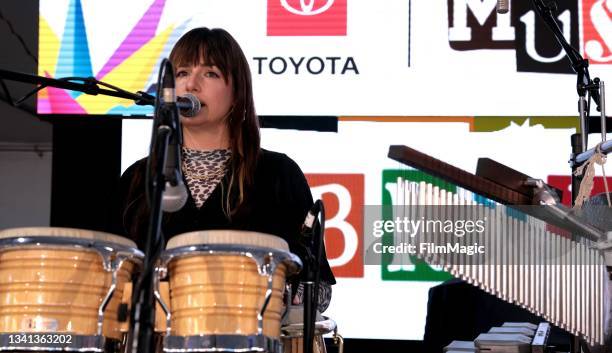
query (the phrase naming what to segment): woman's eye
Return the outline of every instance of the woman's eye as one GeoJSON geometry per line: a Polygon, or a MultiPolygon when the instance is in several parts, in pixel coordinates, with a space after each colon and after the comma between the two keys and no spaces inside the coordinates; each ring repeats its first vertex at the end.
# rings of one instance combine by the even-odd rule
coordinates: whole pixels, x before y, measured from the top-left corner
{"type": "Polygon", "coordinates": [[[205,73],[205,77],[218,78],[219,76],[216,72],[212,71],[209,71],[205,73]]]}
{"type": "Polygon", "coordinates": [[[181,70],[182,71],[178,71],[176,74],[176,77],[183,77],[187,75],[188,74],[187,71],[181,70]]]}

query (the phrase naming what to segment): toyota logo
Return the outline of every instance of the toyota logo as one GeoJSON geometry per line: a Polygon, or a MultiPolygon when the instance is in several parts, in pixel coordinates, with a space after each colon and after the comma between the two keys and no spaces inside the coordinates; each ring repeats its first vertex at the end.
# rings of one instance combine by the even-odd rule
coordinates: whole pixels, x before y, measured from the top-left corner
{"type": "Polygon", "coordinates": [[[305,16],[311,16],[320,14],[328,10],[333,4],[335,0],[326,0],[326,3],[321,7],[314,9],[315,2],[320,3],[323,1],[311,0],[299,0],[300,5],[299,9],[295,8],[288,3],[287,0],[281,0],[281,5],[288,11],[296,15],[305,16]]]}

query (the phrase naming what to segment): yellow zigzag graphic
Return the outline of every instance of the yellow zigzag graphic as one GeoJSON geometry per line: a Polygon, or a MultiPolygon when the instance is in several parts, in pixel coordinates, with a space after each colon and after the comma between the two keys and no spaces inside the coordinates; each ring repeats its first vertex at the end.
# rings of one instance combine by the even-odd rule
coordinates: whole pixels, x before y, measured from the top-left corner
{"type": "MultiPolygon", "coordinates": [[[[41,16],[39,19],[39,43],[40,41],[38,75],[45,76],[45,71],[52,77],[54,77],[60,50],[60,41],[57,35],[53,31],[46,20],[41,16]]],[[[39,94],[46,97],[46,90],[45,90],[39,94]]]]}

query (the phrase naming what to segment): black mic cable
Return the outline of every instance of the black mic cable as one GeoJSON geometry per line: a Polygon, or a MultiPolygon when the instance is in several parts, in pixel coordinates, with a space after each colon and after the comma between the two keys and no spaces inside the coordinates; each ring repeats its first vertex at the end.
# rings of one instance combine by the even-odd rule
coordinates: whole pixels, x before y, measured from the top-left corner
{"type": "Polygon", "coordinates": [[[323,253],[324,242],[325,214],[324,204],[321,200],[317,200],[307,215],[302,228],[302,234],[307,238],[311,238],[306,243],[307,262],[306,271],[306,281],[304,285],[304,316],[303,321],[304,333],[303,347],[304,353],[312,353],[313,349],[315,328],[316,316],[318,304],[318,295],[320,284],[320,277],[321,257],[323,253]],[[319,216],[320,222],[316,221],[319,216]]]}

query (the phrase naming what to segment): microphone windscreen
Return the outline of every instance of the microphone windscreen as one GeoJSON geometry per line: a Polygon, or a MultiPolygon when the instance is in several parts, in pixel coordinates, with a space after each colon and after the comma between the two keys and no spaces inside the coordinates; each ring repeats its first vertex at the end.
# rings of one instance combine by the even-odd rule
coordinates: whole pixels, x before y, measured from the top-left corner
{"type": "Polygon", "coordinates": [[[187,200],[188,196],[187,190],[185,184],[181,180],[176,186],[172,186],[169,182],[166,182],[165,189],[163,193],[161,206],[163,211],[168,212],[175,212],[181,209],[185,204],[187,200]]]}
{"type": "Polygon", "coordinates": [[[199,99],[194,95],[190,93],[183,94],[180,98],[188,101],[191,103],[191,107],[188,109],[181,109],[181,115],[185,117],[194,117],[200,111],[201,107],[201,103],[199,99]]]}

